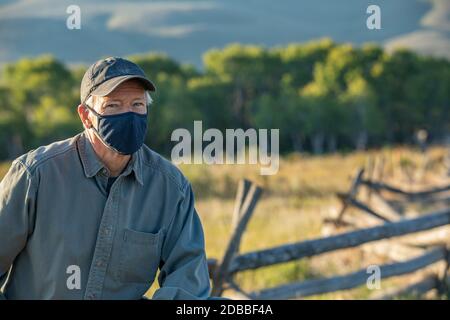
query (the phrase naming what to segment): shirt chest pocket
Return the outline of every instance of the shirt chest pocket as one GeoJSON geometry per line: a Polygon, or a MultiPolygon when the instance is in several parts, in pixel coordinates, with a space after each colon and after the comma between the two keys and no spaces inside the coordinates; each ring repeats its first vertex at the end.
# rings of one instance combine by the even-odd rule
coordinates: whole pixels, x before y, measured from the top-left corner
{"type": "Polygon", "coordinates": [[[125,228],[123,234],[122,245],[120,251],[118,275],[118,280],[123,283],[151,283],[154,279],[159,265],[162,239],[162,229],[155,233],[140,232],[125,228]]]}

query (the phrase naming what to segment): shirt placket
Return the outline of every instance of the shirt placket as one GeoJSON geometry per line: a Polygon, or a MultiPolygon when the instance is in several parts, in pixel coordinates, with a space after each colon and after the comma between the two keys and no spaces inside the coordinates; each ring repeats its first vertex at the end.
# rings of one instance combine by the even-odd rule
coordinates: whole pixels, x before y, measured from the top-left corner
{"type": "Polygon", "coordinates": [[[104,193],[107,197],[107,193],[108,195],[106,188],[107,190],[108,177],[109,177],[107,169],[103,168],[94,178],[96,179],[100,189],[101,189],[102,193],[104,193]]]}
{"type": "Polygon", "coordinates": [[[110,260],[116,223],[117,220],[119,189],[121,183],[120,176],[118,178],[112,187],[106,202],[99,228],[93,257],[89,274],[84,298],[90,300],[101,298],[108,265],[110,260]]]}

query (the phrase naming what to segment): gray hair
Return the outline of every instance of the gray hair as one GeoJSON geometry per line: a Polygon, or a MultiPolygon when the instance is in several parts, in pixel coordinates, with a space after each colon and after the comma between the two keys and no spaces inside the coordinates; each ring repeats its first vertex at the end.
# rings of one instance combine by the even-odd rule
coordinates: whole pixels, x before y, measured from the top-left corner
{"type": "Polygon", "coordinates": [[[151,96],[149,91],[147,90],[145,90],[145,93],[147,105],[148,108],[153,102],[153,100],[151,96]]]}

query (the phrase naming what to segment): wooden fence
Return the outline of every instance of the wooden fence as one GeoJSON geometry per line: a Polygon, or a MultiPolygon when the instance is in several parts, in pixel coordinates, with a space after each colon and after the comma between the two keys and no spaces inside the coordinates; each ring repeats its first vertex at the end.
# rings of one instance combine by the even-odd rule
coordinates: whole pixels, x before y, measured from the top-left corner
{"type": "MultiPolygon", "coordinates": [[[[266,249],[243,253],[239,252],[240,242],[263,190],[252,182],[245,180],[239,182],[233,216],[233,230],[224,254],[220,260],[212,259],[208,261],[213,287],[212,295],[221,296],[226,289],[233,289],[241,299],[288,299],[299,298],[354,288],[366,283],[368,276],[366,269],[333,277],[307,280],[252,292],[244,292],[234,280],[236,273],[311,257],[347,248],[359,247],[365,244],[400,237],[438,228],[450,224],[450,207],[411,218],[399,215],[394,221],[357,199],[358,190],[363,186],[375,193],[388,192],[401,195],[411,200],[421,199],[450,190],[450,185],[421,191],[409,192],[382,182],[364,179],[364,170],[360,169],[356,174],[348,193],[338,195],[342,202],[342,207],[336,219],[326,219],[324,223],[330,223],[337,227],[353,225],[344,220],[347,209],[353,207],[378,220],[380,224],[348,231],[321,238],[290,243],[266,249]]],[[[409,274],[441,261],[445,262],[446,267],[442,275],[430,275],[416,283],[397,290],[397,294],[410,292],[422,293],[436,287],[442,290],[446,287],[448,266],[450,261],[449,250],[444,241],[435,245],[423,247],[419,254],[405,260],[379,266],[382,279],[409,274]]],[[[375,298],[387,298],[389,294],[379,295],[375,298]]],[[[397,246],[405,245],[399,242],[397,246]]]]}

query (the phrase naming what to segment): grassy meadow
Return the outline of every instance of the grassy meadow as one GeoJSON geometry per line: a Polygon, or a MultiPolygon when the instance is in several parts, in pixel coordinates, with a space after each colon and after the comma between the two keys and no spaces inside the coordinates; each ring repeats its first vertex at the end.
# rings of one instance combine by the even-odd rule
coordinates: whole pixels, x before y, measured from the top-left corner
{"type": "MultiPolygon", "coordinates": [[[[258,166],[234,165],[185,165],[180,168],[191,181],[197,198],[196,206],[203,223],[205,231],[207,254],[209,258],[221,258],[230,235],[235,193],[239,179],[246,178],[256,182],[263,187],[264,191],[242,240],[241,252],[257,250],[292,242],[324,236],[322,221],[325,217],[335,216],[341,206],[335,192],[347,192],[351,183],[351,178],[360,167],[367,165],[369,157],[384,158],[384,174],[389,182],[409,190],[425,188],[432,185],[443,184],[441,178],[445,178],[445,169],[443,165],[446,150],[440,146],[429,149],[425,157],[417,150],[404,147],[371,151],[315,156],[292,154],[283,158],[280,162],[279,172],[272,176],[260,176],[258,166]]],[[[363,268],[370,264],[382,262],[377,258],[368,256],[357,248],[337,251],[308,259],[262,268],[255,271],[246,271],[237,275],[236,282],[246,291],[261,289],[295,281],[347,273],[363,268]]],[[[344,298],[365,299],[372,293],[363,286],[362,288],[314,297],[336,299],[344,298]]],[[[383,281],[384,286],[393,286],[412,277],[399,277],[383,281]]],[[[357,210],[350,210],[351,214],[358,216],[357,210]]],[[[424,211],[430,208],[419,208],[424,211]]]]}
{"type": "MultiPolygon", "coordinates": [[[[257,250],[291,242],[325,236],[322,220],[326,217],[335,216],[341,206],[335,192],[345,192],[349,189],[352,177],[358,168],[367,165],[369,157],[383,158],[385,180],[392,184],[411,190],[444,183],[446,178],[444,163],[446,149],[442,147],[431,147],[425,156],[415,149],[404,147],[397,147],[371,151],[315,156],[299,154],[284,156],[280,161],[279,173],[272,176],[259,176],[259,166],[241,165],[184,165],[180,168],[192,183],[196,197],[196,207],[202,221],[205,232],[207,258],[221,258],[223,254],[230,236],[232,215],[237,184],[240,179],[246,178],[256,182],[263,187],[264,191],[242,240],[241,252],[257,250]]],[[[383,262],[379,257],[368,255],[358,248],[353,248],[325,254],[312,258],[239,273],[236,277],[236,281],[244,290],[249,291],[261,289],[301,280],[344,274],[364,268],[370,264],[383,262]]],[[[366,299],[373,293],[364,286],[356,289],[312,297],[316,299],[366,299]]],[[[415,275],[382,280],[382,288],[392,287],[410,281],[415,275]]],[[[0,178],[6,171],[10,163],[2,163],[0,167],[0,178]]],[[[157,287],[156,280],[148,293],[150,297],[157,287]]],[[[356,217],[361,214],[351,208],[350,213],[356,217]]],[[[232,293],[226,291],[224,295],[232,298],[232,293]]]]}

